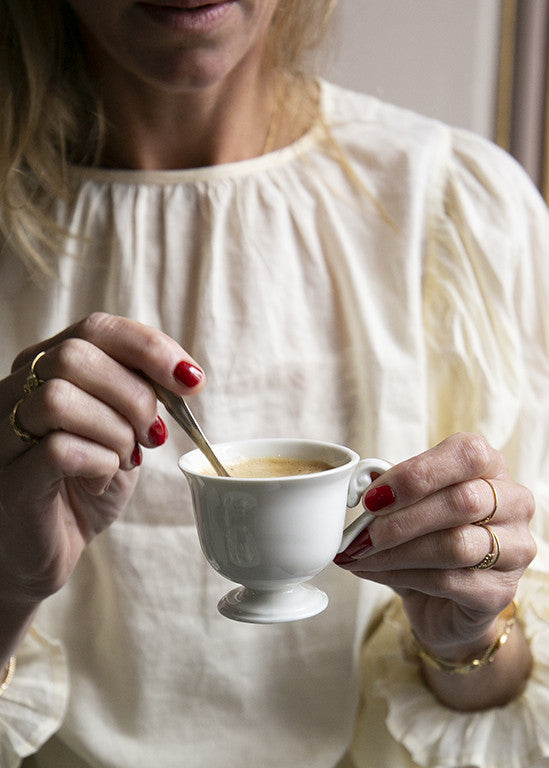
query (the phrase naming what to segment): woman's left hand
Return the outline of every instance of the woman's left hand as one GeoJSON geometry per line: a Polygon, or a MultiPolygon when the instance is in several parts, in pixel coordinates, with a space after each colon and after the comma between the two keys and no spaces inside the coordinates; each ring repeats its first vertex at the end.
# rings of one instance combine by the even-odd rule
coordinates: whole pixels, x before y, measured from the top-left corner
{"type": "Polygon", "coordinates": [[[534,511],[534,501],[531,492],[510,478],[503,456],[478,435],[456,434],[426,452],[394,466],[375,481],[364,495],[364,506],[376,515],[374,521],[334,561],[360,577],[388,585],[402,596],[405,610],[417,637],[437,655],[449,659],[465,658],[493,642],[498,614],[514,599],[519,579],[536,554],[536,547],[528,527],[534,511]],[[474,568],[491,553],[493,566],[482,569],[474,568]]]}

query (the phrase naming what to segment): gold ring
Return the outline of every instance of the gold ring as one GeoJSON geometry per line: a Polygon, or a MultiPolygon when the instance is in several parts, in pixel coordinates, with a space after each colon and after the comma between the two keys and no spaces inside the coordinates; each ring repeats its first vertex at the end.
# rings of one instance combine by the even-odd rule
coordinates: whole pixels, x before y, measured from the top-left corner
{"type": "Polygon", "coordinates": [[[10,423],[17,437],[26,443],[34,443],[38,442],[38,438],[33,435],[27,431],[21,428],[17,421],[17,412],[18,408],[23,401],[23,397],[22,399],[18,400],[11,412],[9,417],[10,423]]]}
{"type": "Polygon", "coordinates": [[[0,696],[2,696],[9,686],[15,674],[17,661],[15,656],[12,656],[9,661],[5,668],[4,674],[4,678],[0,684],[0,696]]]}
{"type": "Polygon", "coordinates": [[[30,367],[30,371],[26,379],[24,386],[24,391],[27,395],[36,389],[41,385],[45,381],[39,377],[36,372],[35,369],[36,364],[41,357],[45,354],[45,351],[42,351],[36,355],[32,362],[30,367]]]}
{"type": "Polygon", "coordinates": [[[485,529],[489,534],[491,538],[491,546],[490,550],[484,558],[480,562],[473,566],[468,567],[469,570],[487,570],[493,568],[498,561],[501,551],[499,539],[493,530],[487,525],[482,522],[474,524],[485,529]]]}
{"type": "Polygon", "coordinates": [[[494,486],[491,481],[490,481],[485,478],[480,478],[489,485],[492,491],[494,499],[494,506],[492,512],[488,516],[481,520],[472,524],[479,525],[484,525],[490,521],[493,517],[498,507],[498,498],[496,490],[494,486]]]}

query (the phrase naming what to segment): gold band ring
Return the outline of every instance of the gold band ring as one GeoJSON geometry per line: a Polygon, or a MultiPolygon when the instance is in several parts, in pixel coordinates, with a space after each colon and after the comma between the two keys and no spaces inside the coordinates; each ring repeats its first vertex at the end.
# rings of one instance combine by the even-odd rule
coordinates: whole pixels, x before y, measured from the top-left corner
{"type": "Polygon", "coordinates": [[[9,417],[10,423],[17,437],[26,443],[36,443],[39,438],[38,438],[27,431],[21,428],[17,421],[17,411],[20,405],[23,401],[23,397],[22,399],[18,400],[11,412],[9,417]]]}
{"type": "Polygon", "coordinates": [[[41,357],[45,354],[45,351],[42,351],[36,355],[32,362],[30,367],[30,371],[26,379],[24,386],[24,391],[27,395],[36,389],[41,385],[45,381],[39,377],[36,372],[35,369],[36,364],[41,357]]]}
{"type": "Polygon", "coordinates": [[[485,529],[489,534],[491,538],[491,546],[490,550],[484,558],[477,564],[468,568],[470,570],[488,570],[494,567],[500,556],[501,549],[499,540],[492,528],[482,522],[474,524],[485,529]]]}
{"type": "Polygon", "coordinates": [[[5,668],[4,673],[4,678],[0,684],[0,696],[2,696],[9,686],[14,676],[16,669],[16,657],[12,656],[9,661],[5,668]]]}
{"type": "Polygon", "coordinates": [[[494,506],[492,512],[488,516],[481,520],[474,523],[476,525],[484,525],[490,521],[493,517],[498,507],[498,498],[496,490],[494,486],[491,481],[490,481],[485,478],[479,478],[489,485],[492,491],[494,500],[494,506]]]}

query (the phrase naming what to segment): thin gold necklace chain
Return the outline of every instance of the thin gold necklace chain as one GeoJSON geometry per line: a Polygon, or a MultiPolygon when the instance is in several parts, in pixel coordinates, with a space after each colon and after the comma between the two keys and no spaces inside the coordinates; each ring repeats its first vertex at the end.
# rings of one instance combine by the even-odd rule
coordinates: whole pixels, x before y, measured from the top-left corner
{"type": "Polygon", "coordinates": [[[283,88],[279,82],[275,88],[275,94],[274,101],[269,123],[268,131],[262,153],[264,155],[270,153],[274,147],[276,138],[279,130],[282,110],[282,96],[283,88]]]}

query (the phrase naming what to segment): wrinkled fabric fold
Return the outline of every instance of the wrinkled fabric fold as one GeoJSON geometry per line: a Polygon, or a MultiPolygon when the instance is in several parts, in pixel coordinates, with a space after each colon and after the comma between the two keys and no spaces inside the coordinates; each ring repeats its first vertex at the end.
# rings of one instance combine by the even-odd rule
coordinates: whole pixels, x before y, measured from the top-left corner
{"type": "Polygon", "coordinates": [[[69,690],[65,656],[61,645],[57,642],[53,642],[32,629],[17,650],[17,665],[14,677],[8,688],[0,699],[0,764],[4,768],[16,768],[22,758],[32,754],[51,736],[57,731],[61,724],[66,710],[69,690]]]}

